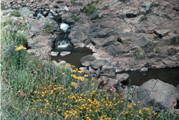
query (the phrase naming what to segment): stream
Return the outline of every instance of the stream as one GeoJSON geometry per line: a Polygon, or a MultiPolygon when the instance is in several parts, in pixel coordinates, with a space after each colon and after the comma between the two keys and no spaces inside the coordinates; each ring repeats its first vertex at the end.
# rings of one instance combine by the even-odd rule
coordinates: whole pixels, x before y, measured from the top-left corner
{"type": "MultiPolygon", "coordinates": [[[[81,67],[80,59],[83,57],[87,55],[92,54],[92,52],[90,49],[86,48],[74,48],[74,47],[70,42],[69,38],[68,37],[69,31],[67,30],[71,27],[67,24],[62,22],[60,25],[60,28],[63,32],[56,40],[53,46],[53,51],[58,52],[68,51],[71,52],[69,55],[63,56],[57,55],[59,56],[51,56],[51,60],[55,60],[55,61],[59,62],[59,60],[64,60],[69,63],[76,66],[77,68],[81,67]]],[[[165,82],[173,85],[176,86],[179,84],[179,68],[165,68],[163,69],[150,69],[146,72],[135,71],[133,72],[124,72],[129,74],[129,77],[131,81],[130,85],[135,85],[139,86],[150,79],[159,79],[165,82]]]]}

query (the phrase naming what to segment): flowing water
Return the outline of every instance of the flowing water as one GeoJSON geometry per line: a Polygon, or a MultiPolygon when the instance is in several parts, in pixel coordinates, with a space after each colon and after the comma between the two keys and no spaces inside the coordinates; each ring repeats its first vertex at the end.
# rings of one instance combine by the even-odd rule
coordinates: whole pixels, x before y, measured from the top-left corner
{"type": "Polygon", "coordinates": [[[62,32],[59,36],[55,41],[54,46],[53,44],[53,49],[52,51],[58,52],[60,53],[64,51],[72,52],[68,55],[64,56],[57,55],[59,56],[51,56],[51,60],[55,60],[55,61],[59,62],[59,60],[64,60],[69,63],[73,65],[78,68],[81,67],[80,59],[85,56],[91,54],[92,54],[92,50],[91,50],[87,48],[74,48],[72,44],[70,43],[70,39],[68,38],[68,34],[69,34],[68,30],[70,27],[70,26],[62,21],[63,22],[59,24],[60,28],[62,31],[62,32]]]}

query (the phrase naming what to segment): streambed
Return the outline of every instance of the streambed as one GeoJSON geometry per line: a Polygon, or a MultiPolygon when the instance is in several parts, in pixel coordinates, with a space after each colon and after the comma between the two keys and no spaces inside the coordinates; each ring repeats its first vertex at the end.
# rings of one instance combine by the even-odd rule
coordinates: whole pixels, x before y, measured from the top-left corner
{"type": "MultiPolygon", "coordinates": [[[[88,48],[74,48],[74,47],[70,42],[69,38],[68,37],[69,31],[68,33],[68,28],[71,28],[67,25],[69,24],[61,23],[60,25],[60,29],[65,32],[64,33],[60,35],[53,47],[53,51],[58,52],[68,51],[72,52],[68,55],[64,56],[57,55],[59,56],[51,56],[51,60],[54,60],[58,62],[60,60],[64,60],[69,63],[76,66],[78,68],[82,67],[81,66],[80,59],[85,56],[91,54],[92,54],[92,50],[91,50],[88,48]]],[[[135,85],[139,86],[150,79],[159,79],[165,82],[173,85],[176,86],[179,84],[179,68],[166,68],[162,69],[149,69],[148,71],[144,72],[137,71],[131,72],[124,72],[129,74],[129,77],[131,81],[130,85],[135,85]]]]}

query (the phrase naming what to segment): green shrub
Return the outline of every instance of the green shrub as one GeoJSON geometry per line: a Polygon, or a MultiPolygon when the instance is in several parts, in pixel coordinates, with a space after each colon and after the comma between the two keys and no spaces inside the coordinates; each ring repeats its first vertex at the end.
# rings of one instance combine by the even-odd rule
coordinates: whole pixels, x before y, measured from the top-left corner
{"type": "Polygon", "coordinates": [[[178,31],[174,30],[174,33],[177,34],[177,32],[178,31]]]}
{"type": "Polygon", "coordinates": [[[138,58],[144,58],[146,56],[144,50],[140,47],[139,47],[135,49],[133,53],[133,57],[134,56],[138,58]]]}
{"type": "Polygon", "coordinates": [[[74,5],[75,4],[75,0],[71,0],[71,4],[74,5]]]}
{"type": "Polygon", "coordinates": [[[10,16],[20,17],[21,16],[19,12],[20,11],[15,11],[11,13],[10,16]]]}
{"type": "Polygon", "coordinates": [[[19,32],[17,35],[17,39],[22,42],[23,45],[26,45],[28,36],[26,36],[28,35],[22,32],[19,32]]]}
{"type": "Polygon", "coordinates": [[[157,46],[153,48],[153,52],[156,53],[160,53],[161,52],[161,48],[158,46],[157,46]]]}
{"type": "Polygon", "coordinates": [[[87,7],[82,8],[84,9],[80,9],[81,12],[84,12],[88,15],[90,15],[98,10],[97,9],[95,6],[90,5],[87,7]]]}
{"type": "Polygon", "coordinates": [[[51,31],[52,27],[50,24],[47,24],[44,29],[44,31],[48,33],[49,32],[51,31]]]}

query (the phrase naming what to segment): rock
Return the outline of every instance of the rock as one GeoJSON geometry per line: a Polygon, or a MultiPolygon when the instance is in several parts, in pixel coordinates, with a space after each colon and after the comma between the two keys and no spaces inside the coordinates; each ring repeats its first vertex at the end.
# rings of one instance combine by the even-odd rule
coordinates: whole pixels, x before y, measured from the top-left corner
{"type": "Polygon", "coordinates": [[[52,45],[52,41],[53,39],[49,36],[45,36],[40,35],[36,36],[30,39],[28,39],[28,46],[34,49],[40,49],[42,47],[48,47],[46,46],[51,47],[52,45]]]}
{"type": "Polygon", "coordinates": [[[171,31],[169,30],[155,30],[154,33],[160,37],[160,38],[165,36],[171,31]]]}
{"type": "Polygon", "coordinates": [[[167,83],[161,81],[157,79],[150,79],[150,80],[146,82],[140,86],[134,91],[134,95],[133,99],[134,103],[137,103],[138,101],[145,106],[156,106],[161,109],[164,108],[173,108],[173,106],[177,103],[177,99],[179,96],[179,94],[177,90],[174,86],[167,83]]]}
{"type": "Polygon", "coordinates": [[[147,72],[148,70],[148,68],[144,67],[143,69],[142,67],[140,71],[143,72],[147,72]]]}
{"type": "Polygon", "coordinates": [[[24,7],[20,9],[19,12],[22,17],[28,17],[31,13],[31,11],[26,7],[24,7]]]}
{"type": "Polygon", "coordinates": [[[176,87],[178,90],[179,92],[179,83],[176,87]]]}
{"type": "Polygon", "coordinates": [[[31,49],[35,49],[40,53],[38,54],[44,56],[42,57],[47,57],[46,54],[50,52],[52,49],[51,45],[52,47],[52,41],[53,39],[49,36],[43,36],[39,35],[30,39],[28,39],[28,45],[31,49]]]}
{"type": "Polygon", "coordinates": [[[2,13],[1,12],[2,16],[7,16],[11,13],[15,11],[10,9],[9,10],[1,11],[2,13]]]}
{"type": "Polygon", "coordinates": [[[106,52],[110,54],[108,55],[114,56],[112,57],[116,57],[121,54],[125,52],[125,50],[122,45],[117,46],[113,45],[109,45],[111,46],[107,46],[105,49],[106,52]]]}
{"type": "Polygon", "coordinates": [[[36,57],[37,51],[36,49],[29,49],[28,48],[27,53],[31,55],[35,55],[36,57]]]}
{"type": "Polygon", "coordinates": [[[122,42],[124,42],[128,41],[133,40],[133,39],[135,35],[133,32],[125,32],[123,33],[119,33],[120,39],[121,37],[122,42]]]}
{"type": "Polygon", "coordinates": [[[144,1],[140,8],[140,12],[141,14],[145,14],[149,12],[151,8],[152,4],[152,2],[150,1],[144,1]]]}
{"type": "Polygon", "coordinates": [[[48,18],[53,19],[55,17],[51,14],[53,13],[48,13],[47,19],[48,18]]]}
{"type": "Polygon", "coordinates": [[[172,56],[176,54],[177,54],[177,53],[179,50],[179,49],[178,49],[174,47],[169,47],[167,50],[169,55],[172,56]]]}
{"type": "Polygon", "coordinates": [[[136,28],[134,29],[135,33],[145,33],[145,30],[142,28],[136,28]]]}
{"type": "Polygon", "coordinates": [[[92,68],[97,69],[103,66],[104,65],[109,65],[110,67],[110,63],[109,59],[97,59],[91,62],[91,64],[92,68]]]}
{"type": "Polygon", "coordinates": [[[84,66],[89,66],[90,65],[92,61],[96,60],[96,58],[95,57],[91,55],[86,55],[88,56],[85,56],[80,59],[80,63],[84,66]]]}
{"type": "Polygon", "coordinates": [[[111,87],[110,88],[113,86],[114,87],[118,87],[120,85],[120,81],[115,79],[110,78],[110,79],[107,85],[111,87]]]}
{"type": "Polygon", "coordinates": [[[45,18],[41,18],[41,19],[33,21],[34,22],[31,22],[30,29],[29,32],[31,38],[33,36],[44,29],[47,24],[47,19],[45,18]]]}
{"type": "Polygon", "coordinates": [[[65,66],[67,62],[63,60],[58,63],[58,64],[62,66],[65,66]]]}
{"type": "Polygon", "coordinates": [[[178,64],[178,60],[174,61],[168,58],[169,59],[162,59],[162,61],[165,65],[165,66],[169,68],[176,67],[178,64]]]}
{"type": "Polygon", "coordinates": [[[178,36],[174,36],[170,38],[170,43],[173,45],[179,45],[179,34],[178,36]]]}
{"type": "Polygon", "coordinates": [[[64,56],[70,55],[69,54],[72,52],[67,51],[64,51],[59,54],[63,57],[64,56]]]}
{"type": "Polygon", "coordinates": [[[173,7],[173,10],[179,11],[179,5],[177,5],[173,7]]]}
{"type": "Polygon", "coordinates": [[[100,70],[100,75],[105,76],[107,76],[113,78],[115,77],[115,68],[111,66],[103,65],[101,71],[100,70]]]}
{"type": "Polygon", "coordinates": [[[123,10],[123,15],[124,19],[125,17],[130,18],[136,17],[139,13],[140,12],[136,9],[132,8],[127,8],[129,9],[123,10]]]}
{"type": "Polygon", "coordinates": [[[132,47],[142,47],[147,45],[149,41],[149,39],[145,36],[143,36],[137,39],[135,39],[135,40],[132,45],[134,46],[132,47]]]}
{"type": "Polygon", "coordinates": [[[12,16],[11,19],[12,24],[17,25],[18,25],[19,21],[18,17],[12,16]]]}
{"type": "Polygon", "coordinates": [[[110,79],[106,76],[100,76],[100,78],[103,83],[101,84],[106,85],[110,79]]]}
{"type": "Polygon", "coordinates": [[[117,74],[116,76],[116,79],[120,81],[121,82],[127,82],[129,79],[129,74],[125,73],[121,74],[117,74]]]}
{"type": "Polygon", "coordinates": [[[69,25],[65,23],[61,23],[60,25],[60,29],[65,32],[68,30],[69,26],[69,25]]]}
{"type": "Polygon", "coordinates": [[[58,56],[59,52],[52,51],[51,54],[51,56],[58,56]]]}

